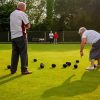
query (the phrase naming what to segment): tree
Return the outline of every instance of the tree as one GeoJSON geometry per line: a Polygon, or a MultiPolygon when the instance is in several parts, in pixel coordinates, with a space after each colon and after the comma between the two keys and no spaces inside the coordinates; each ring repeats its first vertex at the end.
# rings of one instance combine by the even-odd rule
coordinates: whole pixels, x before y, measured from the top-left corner
{"type": "Polygon", "coordinates": [[[75,15],[74,4],[74,0],[55,0],[55,10],[54,8],[55,16],[60,19],[59,20],[58,24],[59,24],[62,26],[58,28],[60,29],[58,30],[65,30],[66,29],[71,30],[71,23],[73,19],[74,13],[75,15]],[[62,24],[60,24],[60,23],[61,23],[62,24]]]}
{"type": "Polygon", "coordinates": [[[16,4],[13,2],[8,2],[0,6],[0,30],[5,30],[9,29],[9,22],[10,24],[9,20],[10,14],[16,7],[16,4]]]}
{"type": "Polygon", "coordinates": [[[27,13],[32,24],[37,24],[41,22],[45,17],[44,18],[45,10],[45,4],[46,4],[45,0],[26,0],[27,8],[26,14],[27,13]]]}
{"type": "Polygon", "coordinates": [[[27,12],[26,13],[28,14],[30,21],[32,25],[31,24],[32,27],[31,28],[35,30],[42,30],[47,29],[45,27],[44,20],[46,17],[46,1],[44,0],[31,0],[26,2],[27,4],[27,12]]]}
{"type": "Polygon", "coordinates": [[[48,26],[50,30],[52,29],[53,19],[53,17],[54,5],[55,0],[46,0],[47,3],[46,10],[47,11],[46,14],[47,15],[46,20],[48,26]]]}

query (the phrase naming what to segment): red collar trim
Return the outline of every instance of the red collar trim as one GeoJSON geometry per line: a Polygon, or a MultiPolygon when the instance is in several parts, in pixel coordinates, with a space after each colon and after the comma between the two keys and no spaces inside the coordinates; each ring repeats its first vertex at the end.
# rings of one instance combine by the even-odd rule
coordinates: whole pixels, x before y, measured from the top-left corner
{"type": "Polygon", "coordinates": [[[21,10],[17,8],[16,10],[21,10]]]}

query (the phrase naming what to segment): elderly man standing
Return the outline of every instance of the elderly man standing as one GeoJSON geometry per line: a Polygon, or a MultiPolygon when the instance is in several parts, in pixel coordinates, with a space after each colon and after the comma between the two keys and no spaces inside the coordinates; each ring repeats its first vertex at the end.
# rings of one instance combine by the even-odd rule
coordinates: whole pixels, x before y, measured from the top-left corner
{"type": "Polygon", "coordinates": [[[93,30],[88,30],[84,27],[81,27],[79,30],[79,34],[81,35],[81,39],[80,50],[80,55],[83,56],[84,55],[83,50],[86,43],[93,45],[92,46],[92,48],[91,48],[89,57],[91,64],[88,68],[85,69],[89,70],[93,70],[95,65],[94,62],[96,59],[98,62],[97,68],[98,67],[100,67],[100,34],[97,32],[93,30]]]}
{"type": "Polygon", "coordinates": [[[19,2],[17,6],[17,9],[11,13],[10,18],[10,29],[11,33],[12,45],[12,52],[11,67],[11,74],[12,74],[16,73],[18,64],[19,57],[20,55],[21,63],[21,73],[24,74],[30,74],[33,72],[29,72],[27,68],[28,66],[28,60],[27,45],[28,40],[27,42],[27,36],[26,29],[29,29],[30,27],[30,26],[27,14],[25,12],[26,8],[26,4],[23,2],[19,2]]]}
{"type": "Polygon", "coordinates": [[[50,31],[49,35],[49,39],[50,43],[54,43],[53,42],[54,35],[52,31],[50,31]]]}

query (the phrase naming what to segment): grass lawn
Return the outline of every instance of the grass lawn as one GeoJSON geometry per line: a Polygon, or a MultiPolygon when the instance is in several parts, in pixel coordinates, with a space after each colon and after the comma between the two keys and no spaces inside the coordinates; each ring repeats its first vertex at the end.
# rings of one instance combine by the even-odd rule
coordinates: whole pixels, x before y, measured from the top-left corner
{"type": "Polygon", "coordinates": [[[10,64],[11,54],[11,44],[0,44],[0,100],[100,100],[100,70],[95,69],[94,71],[90,71],[90,72],[85,70],[86,67],[89,66],[88,55],[90,47],[87,45],[84,50],[84,56],[85,57],[81,58],[79,52],[80,45],[78,44],[60,44],[56,45],[50,44],[30,44],[28,45],[29,63],[29,68],[33,73],[30,75],[21,75],[20,68],[20,63],[19,61],[18,70],[14,75],[11,75],[9,70],[5,67],[10,64]],[[71,61],[72,65],[64,70],[61,65],[67,61],[71,61]],[[74,64],[76,59],[80,60],[80,62],[78,66],[78,69],[73,69],[74,64]],[[39,67],[40,63],[44,63],[45,67],[44,69],[39,69],[39,67]],[[54,63],[57,65],[56,68],[52,69],[51,66],[52,63],[54,63]],[[37,58],[38,62],[33,62],[33,58],[37,58]]]}

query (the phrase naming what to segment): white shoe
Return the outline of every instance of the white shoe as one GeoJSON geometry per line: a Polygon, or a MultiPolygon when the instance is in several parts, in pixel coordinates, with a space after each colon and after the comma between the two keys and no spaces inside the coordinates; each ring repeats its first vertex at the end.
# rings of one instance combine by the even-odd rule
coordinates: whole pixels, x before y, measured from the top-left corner
{"type": "Polygon", "coordinates": [[[94,70],[94,66],[89,66],[91,67],[87,67],[86,70],[90,70],[88,71],[94,70]]]}

